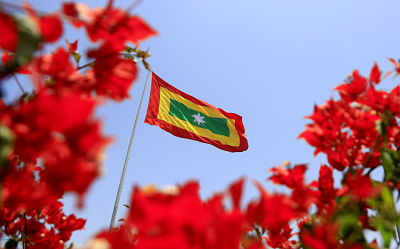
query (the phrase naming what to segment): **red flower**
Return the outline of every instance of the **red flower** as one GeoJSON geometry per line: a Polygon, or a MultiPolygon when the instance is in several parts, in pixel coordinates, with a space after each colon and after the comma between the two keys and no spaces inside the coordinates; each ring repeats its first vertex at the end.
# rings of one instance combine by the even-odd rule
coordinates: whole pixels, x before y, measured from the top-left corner
{"type": "Polygon", "coordinates": [[[398,85],[390,91],[389,96],[390,96],[389,99],[388,108],[393,114],[398,116],[399,118],[400,116],[400,86],[398,85]]]}
{"type": "Polygon", "coordinates": [[[316,155],[320,152],[326,153],[332,151],[332,147],[336,147],[338,143],[342,141],[344,137],[340,131],[343,124],[351,117],[351,113],[352,109],[348,107],[345,103],[331,100],[325,104],[320,106],[314,106],[314,113],[306,118],[310,119],[314,121],[314,123],[306,125],[306,130],[297,137],[300,138],[304,138],[308,143],[316,148],[314,155],[316,155]]]}
{"type": "Polygon", "coordinates": [[[276,184],[279,184],[287,186],[287,187],[292,189],[301,188],[304,186],[304,174],[307,168],[308,167],[304,164],[300,164],[302,165],[296,165],[292,168],[290,169],[286,169],[282,167],[278,167],[270,169],[269,171],[274,174],[274,175],[269,178],[270,180],[276,184]]]}
{"type": "Polygon", "coordinates": [[[94,87],[96,91],[99,95],[104,95],[119,101],[129,96],[129,90],[137,76],[137,65],[131,60],[121,58],[119,54],[118,49],[114,50],[116,45],[105,44],[97,50],[91,51],[88,55],[96,60],[96,62],[93,69],[89,70],[88,75],[92,74],[96,80],[96,84],[94,87]]]}
{"type": "Polygon", "coordinates": [[[370,73],[369,80],[371,82],[377,84],[380,82],[381,72],[379,68],[377,63],[375,62],[373,67],[370,73]]]}
{"type": "Polygon", "coordinates": [[[315,227],[314,226],[310,232],[307,228],[303,228],[300,234],[300,237],[303,244],[305,246],[308,248],[319,249],[325,249],[340,248],[338,239],[337,238],[338,227],[337,223],[329,224],[324,223],[315,227]]]}
{"type": "Polygon", "coordinates": [[[265,228],[272,232],[279,232],[282,228],[282,227],[295,218],[299,216],[295,210],[295,205],[289,197],[279,194],[275,194],[271,196],[264,196],[261,201],[263,208],[263,212],[265,213],[260,222],[260,225],[265,228]],[[274,213],[276,215],[270,215],[274,213]]]}
{"type": "Polygon", "coordinates": [[[246,217],[249,224],[257,224],[273,233],[280,233],[282,228],[291,221],[291,220],[300,216],[300,214],[296,212],[296,203],[292,201],[289,197],[282,194],[278,194],[270,195],[263,189],[259,183],[256,183],[256,187],[259,189],[261,196],[259,200],[250,202],[247,208],[246,217]]]}
{"type": "Polygon", "coordinates": [[[69,3],[65,3],[63,6],[63,13],[69,17],[74,26],[79,27],[83,26],[86,28],[88,35],[92,41],[102,40],[106,43],[111,44],[124,44],[127,42],[131,42],[135,44],[156,34],[156,31],[152,28],[138,16],[130,16],[126,11],[112,7],[112,1],[109,1],[108,6],[102,9],[96,9],[90,10],[88,7],[81,4],[69,3]]]}
{"type": "Polygon", "coordinates": [[[102,39],[108,43],[118,42],[119,43],[124,43],[128,41],[137,44],[141,41],[147,38],[156,34],[156,32],[146,23],[140,18],[136,16],[129,16],[125,11],[111,7],[103,10],[97,11],[92,11],[92,20],[86,26],[88,34],[92,41],[96,41],[102,39]]]}
{"type": "Polygon", "coordinates": [[[67,17],[68,17],[70,22],[77,28],[78,28],[84,25],[86,23],[81,19],[80,15],[79,6],[82,6],[82,4],[77,4],[73,2],[65,2],[67,3],[63,3],[62,10],[63,14],[67,17]]]}
{"type": "Polygon", "coordinates": [[[350,101],[350,102],[355,100],[361,94],[367,89],[367,79],[359,75],[358,70],[354,70],[352,74],[353,75],[349,77],[349,82],[340,85],[335,89],[339,91],[339,92],[343,100],[350,101]]]}
{"type": "Polygon", "coordinates": [[[221,195],[217,195],[210,200],[204,203],[200,199],[198,192],[199,186],[194,182],[190,182],[179,188],[179,192],[172,194],[165,194],[158,192],[154,192],[146,193],[146,191],[135,188],[132,198],[131,206],[128,218],[128,224],[134,226],[137,230],[137,249],[148,249],[152,248],[167,249],[172,248],[177,249],[190,248],[225,249],[238,248],[241,237],[245,230],[244,216],[240,210],[235,209],[231,211],[226,211],[223,205],[223,199],[221,195]]]}
{"type": "Polygon", "coordinates": [[[96,103],[93,99],[83,98],[79,93],[71,92],[66,92],[63,94],[58,95],[52,94],[52,92],[48,90],[42,90],[35,96],[33,100],[24,105],[22,105],[19,114],[24,122],[28,124],[31,128],[41,129],[49,131],[54,131],[63,132],[86,124],[89,117],[93,112],[96,103]]]}
{"type": "MultiPolygon", "coordinates": [[[[70,88],[77,87],[78,88],[82,81],[81,80],[82,76],[75,67],[69,60],[70,56],[69,53],[62,48],[60,48],[55,52],[50,55],[46,55],[38,59],[34,62],[33,67],[37,72],[38,74],[47,75],[51,77],[51,79],[54,83],[54,88],[64,88],[68,87],[70,88]]],[[[42,85],[38,85],[38,87],[43,87],[42,85]]],[[[38,84],[43,82],[37,82],[38,84]]]]}
{"type": "Polygon", "coordinates": [[[327,157],[329,164],[337,170],[342,171],[347,167],[351,165],[347,157],[347,155],[345,151],[343,150],[338,151],[340,152],[334,151],[330,151],[332,152],[327,153],[327,157]]]}
{"type": "Polygon", "coordinates": [[[63,30],[62,24],[58,16],[54,15],[50,15],[48,16],[44,16],[39,18],[39,25],[43,39],[47,42],[51,43],[57,41],[62,34],[63,30]]]}
{"type": "Polygon", "coordinates": [[[86,220],[80,218],[76,218],[74,214],[68,216],[64,214],[62,210],[63,204],[57,201],[47,206],[41,210],[40,217],[46,219],[46,223],[53,225],[57,230],[61,240],[65,242],[69,240],[71,236],[73,231],[81,230],[85,227],[86,220]]]}
{"type": "Polygon", "coordinates": [[[368,148],[372,150],[379,136],[376,126],[381,117],[377,110],[382,111],[386,108],[396,109],[400,104],[395,105],[395,97],[386,93],[382,93],[375,91],[372,85],[367,91],[357,99],[357,104],[349,104],[348,102],[331,100],[321,106],[315,107],[314,112],[311,116],[307,117],[315,122],[306,125],[306,130],[299,135],[299,138],[303,138],[310,144],[315,147],[315,155],[321,152],[325,153],[331,166],[339,170],[343,170],[347,167],[361,164],[367,167],[374,167],[377,163],[377,156],[375,153],[371,159],[369,155],[371,153],[364,149],[368,148]],[[371,110],[372,106],[379,109],[371,110]]]}
{"type": "Polygon", "coordinates": [[[62,23],[57,15],[55,14],[45,16],[41,16],[37,14],[33,8],[28,3],[24,3],[23,6],[29,17],[36,22],[40,30],[42,37],[42,38],[45,42],[49,42],[49,43],[57,41],[62,34],[63,30],[62,23]]]}
{"type": "Polygon", "coordinates": [[[19,212],[23,212],[27,210],[40,210],[42,207],[52,203],[61,196],[51,191],[45,183],[35,180],[34,175],[34,165],[28,163],[24,168],[18,169],[16,165],[11,164],[6,176],[2,178],[2,187],[1,192],[3,207],[12,210],[19,212]]]}
{"type": "Polygon", "coordinates": [[[13,51],[17,48],[18,42],[18,33],[17,26],[12,17],[2,12],[0,12],[0,38],[1,36],[0,42],[0,46],[1,48],[9,51],[13,51]]]}
{"type": "Polygon", "coordinates": [[[324,165],[320,166],[319,179],[317,185],[319,191],[319,195],[316,199],[316,204],[318,209],[317,212],[321,216],[329,218],[337,209],[337,205],[335,199],[336,195],[336,191],[333,185],[334,181],[331,167],[324,165]]]}
{"type": "Polygon", "coordinates": [[[99,175],[102,151],[109,140],[100,134],[100,123],[90,120],[96,101],[82,97],[79,93],[65,91],[61,94],[56,94],[48,89],[43,89],[36,94],[33,99],[21,105],[19,109],[10,110],[6,108],[1,112],[0,119],[3,125],[7,125],[15,134],[15,144],[13,153],[26,163],[34,162],[41,157],[43,168],[39,173],[40,181],[37,185],[42,189],[30,188],[30,195],[36,191],[49,195],[61,195],[65,192],[70,191],[76,192],[82,197],[93,180],[99,175]]]}
{"type": "Polygon", "coordinates": [[[89,242],[88,249],[106,248],[111,249],[130,249],[137,248],[134,244],[134,242],[132,238],[132,234],[123,227],[123,228],[119,229],[115,229],[112,231],[103,231],[101,232],[94,238],[89,242]]]}
{"type": "Polygon", "coordinates": [[[264,243],[261,241],[249,241],[249,244],[245,246],[243,244],[241,248],[244,247],[242,248],[249,249],[265,249],[264,243]]]}
{"type": "Polygon", "coordinates": [[[322,193],[322,197],[328,199],[333,199],[335,196],[335,192],[333,184],[334,181],[333,178],[332,168],[325,165],[322,165],[320,168],[319,176],[318,187],[322,193]]]}
{"type": "Polygon", "coordinates": [[[231,197],[232,197],[233,207],[236,209],[240,209],[240,203],[242,195],[243,190],[244,178],[241,178],[241,179],[232,184],[229,188],[229,192],[231,197]]]}
{"type": "MultiPolygon", "coordinates": [[[[14,58],[14,54],[5,52],[2,52],[1,61],[2,59],[3,66],[7,67],[13,62],[14,58]]],[[[17,73],[22,74],[32,74],[31,70],[27,68],[29,67],[27,66],[22,66],[16,70],[17,73]]]]}
{"type": "Polygon", "coordinates": [[[21,239],[21,233],[25,233],[24,240],[27,248],[39,249],[42,248],[50,248],[63,249],[65,244],[70,238],[73,231],[82,229],[85,223],[85,220],[77,218],[73,215],[66,216],[62,210],[62,202],[54,201],[36,210],[31,208],[24,211],[22,215],[20,211],[16,212],[11,212],[7,209],[3,207],[0,214],[1,220],[5,220],[3,216],[7,215],[7,222],[5,225],[4,233],[8,236],[21,239]]]}
{"type": "Polygon", "coordinates": [[[396,60],[392,58],[388,58],[391,63],[395,66],[395,70],[398,75],[400,72],[400,65],[396,60]]]}
{"type": "Polygon", "coordinates": [[[368,175],[364,175],[362,174],[362,170],[358,170],[353,173],[349,172],[346,176],[344,180],[344,186],[340,193],[341,195],[345,194],[349,194],[354,198],[362,200],[376,196],[380,191],[380,187],[374,187],[372,184],[371,179],[368,175]]]}
{"type": "Polygon", "coordinates": [[[65,39],[67,48],[68,49],[68,53],[71,53],[69,54],[77,52],[78,40],[73,41],[75,42],[69,43],[67,39],[65,39]]]}
{"type": "Polygon", "coordinates": [[[286,224],[281,230],[279,233],[276,233],[268,232],[268,236],[265,239],[268,245],[273,248],[289,249],[294,248],[290,239],[293,235],[292,233],[291,235],[292,230],[288,224],[286,224]]]}

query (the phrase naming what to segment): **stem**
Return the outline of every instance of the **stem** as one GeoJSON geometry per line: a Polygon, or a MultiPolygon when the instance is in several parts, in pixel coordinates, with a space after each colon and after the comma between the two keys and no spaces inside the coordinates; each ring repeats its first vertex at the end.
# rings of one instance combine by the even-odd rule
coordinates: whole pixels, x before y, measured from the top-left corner
{"type": "Polygon", "coordinates": [[[261,241],[262,235],[258,228],[256,227],[254,227],[254,229],[256,232],[258,239],[260,239],[261,241]]]}
{"type": "Polygon", "coordinates": [[[22,93],[23,94],[25,94],[25,91],[17,77],[16,77],[14,73],[12,76],[16,82],[18,86],[22,93]]]}
{"type": "Polygon", "coordinates": [[[375,166],[377,167],[373,167],[368,170],[366,174],[367,175],[368,175],[379,166],[375,166]]]}
{"type": "MultiPolygon", "coordinates": [[[[399,202],[400,198],[400,190],[397,190],[397,194],[396,203],[394,204],[397,204],[399,202]]],[[[394,198],[393,197],[393,199],[394,199],[394,198]]],[[[400,239],[400,238],[399,237],[399,239],[400,239]]]]}
{"type": "Polygon", "coordinates": [[[128,7],[126,11],[129,13],[130,12],[136,8],[142,1],[143,0],[137,0],[135,1],[128,7]]]}
{"type": "MultiPolygon", "coordinates": [[[[342,133],[340,128],[339,131],[340,142],[338,147],[342,149],[342,150],[345,154],[346,157],[349,162],[352,168],[354,165],[354,161],[352,157],[348,155],[348,150],[345,149],[343,144],[342,139],[343,134],[342,133]]],[[[346,137],[345,138],[346,140],[346,137]]]]}
{"type": "MultiPolygon", "coordinates": [[[[368,155],[364,163],[362,164],[366,167],[371,159],[372,157],[372,155],[375,151],[378,144],[378,138],[380,137],[377,137],[372,147],[372,149],[371,147],[368,155]]],[[[369,171],[368,175],[370,173],[369,171]]]]}
{"type": "Polygon", "coordinates": [[[26,249],[27,233],[27,223],[26,214],[24,214],[24,221],[25,229],[23,241],[23,249],[26,249]]]}
{"type": "MultiPolygon", "coordinates": [[[[80,70],[92,65],[97,61],[95,60],[96,61],[92,61],[76,68],[79,70],[80,70]]],[[[120,53],[119,54],[119,55],[126,56],[131,55],[132,57],[132,59],[135,55],[135,54],[125,53],[127,52],[122,52],[120,53]]],[[[142,57],[138,55],[138,51],[136,54],[136,56],[136,57],[141,59],[142,61],[143,62],[145,58],[146,57],[142,57]]],[[[112,55],[102,57],[104,58],[108,58],[112,56],[116,56],[114,54],[112,55]]],[[[139,50],[139,52],[145,53],[144,52],[139,50]]],[[[146,67],[146,69],[151,70],[151,69],[146,67]]],[[[147,50],[146,53],[147,55],[147,50]]],[[[145,64],[144,62],[143,64],[145,64]]]]}
{"type": "Polygon", "coordinates": [[[95,61],[91,61],[93,62],[90,62],[81,66],[77,67],[78,70],[80,70],[89,66],[95,63],[95,61]]]}

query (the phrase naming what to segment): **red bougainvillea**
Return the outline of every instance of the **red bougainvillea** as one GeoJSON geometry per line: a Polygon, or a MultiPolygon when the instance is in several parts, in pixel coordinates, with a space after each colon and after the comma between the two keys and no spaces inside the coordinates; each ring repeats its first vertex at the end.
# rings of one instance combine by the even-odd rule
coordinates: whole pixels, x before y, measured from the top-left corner
{"type": "Polygon", "coordinates": [[[110,143],[110,138],[103,136],[101,122],[93,116],[96,108],[107,99],[120,101],[128,97],[128,92],[136,77],[138,69],[134,58],[138,56],[140,50],[133,48],[127,53],[128,42],[138,45],[140,41],[157,34],[152,28],[137,16],[132,16],[125,11],[114,7],[111,0],[106,7],[91,10],[84,6],[66,2],[62,8],[63,16],[58,12],[41,15],[27,4],[22,5],[27,15],[17,17],[10,13],[0,12],[0,46],[2,50],[2,66],[0,70],[0,87],[11,76],[18,74],[28,74],[32,79],[33,91],[24,93],[19,100],[11,103],[0,102],[0,165],[0,224],[3,234],[10,237],[7,247],[15,243],[21,243],[23,248],[65,248],[72,232],[84,228],[85,221],[72,215],[66,216],[62,210],[62,205],[58,200],[66,193],[78,193],[78,206],[83,205],[85,193],[101,172],[102,157],[105,147],[110,143]],[[80,64],[81,55],[78,51],[78,42],[68,43],[66,47],[58,47],[46,55],[46,44],[58,42],[68,21],[78,28],[85,27],[90,40],[99,42],[86,53],[92,62],[80,64]]]}

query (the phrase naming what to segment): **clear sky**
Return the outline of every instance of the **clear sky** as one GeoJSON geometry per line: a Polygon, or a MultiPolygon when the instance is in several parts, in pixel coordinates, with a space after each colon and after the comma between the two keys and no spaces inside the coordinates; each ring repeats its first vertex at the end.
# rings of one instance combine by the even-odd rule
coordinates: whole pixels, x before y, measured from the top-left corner
{"type": "MultiPolygon", "coordinates": [[[[367,76],[375,60],[385,72],[392,68],[386,57],[400,58],[400,45],[399,24],[400,2],[396,0],[279,0],[241,0],[143,0],[135,11],[157,30],[159,35],[142,44],[142,49],[150,48],[151,57],[149,61],[155,73],[178,89],[215,106],[242,115],[250,149],[240,153],[225,152],[209,145],[176,137],[156,127],[143,123],[150,89],[146,91],[126,177],[120,207],[117,218],[122,218],[126,211],[122,204],[128,203],[132,188],[136,184],[156,184],[160,187],[166,185],[181,184],[190,179],[198,179],[201,185],[201,195],[206,198],[216,191],[222,191],[233,181],[242,176],[262,182],[268,190],[276,189],[264,180],[269,176],[267,169],[287,160],[297,163],[309,163],[308,182],[316,178],[320,163],[326,161],[324,156],[313,157],[313,148],[297,138],[307,122],[303,117],[312,113],[314,104],[322,104],[331,97],[337,98],[333,88],[339,84],[355,69],[367,76]]],[[[98,112],[98,116],[104,120],[104,132],[114,137],[114,143],[106,150],[105,173],[92,187],[87,195],[85,208],[79,211],[74,208],[75,198],[68,195],[65,200],[67,210],[87,219],[86,231],[74,233],[73,242],[84,245],[88,238],[103,228],[108,228],[124,159],[146,74],[145,69],[140,67],[140,76],[131,90],[131,99],[118,103],[106,103],[98,112]]],[[[57,10],[62,2],[47,0],[28,0],[35,8],[47,11],[57,10]]],[[[64,34],[70,41],[80,38],[80,50],[84,51],[89,45],[83,38],[82,33],[68,28],[64,34]]],[[[248,181],[246,187],[246,200],[255,197],[256,191],[248,181]]],[[[106,1],[81,1],[91,7],[104,6],[106,1]]],[[[125,9],[132,1],[116,0],[115,5],[125,9]]],[[[390,80],[383,83],[382,88],[391,89],[395,82],[390,80]]]]}

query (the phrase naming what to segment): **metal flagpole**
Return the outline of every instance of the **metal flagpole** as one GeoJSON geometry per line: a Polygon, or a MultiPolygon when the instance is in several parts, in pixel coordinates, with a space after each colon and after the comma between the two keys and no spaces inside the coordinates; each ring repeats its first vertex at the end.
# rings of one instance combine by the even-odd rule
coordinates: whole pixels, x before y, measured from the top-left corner
{"type": "Polygon", "coordinates": [[[110,224],[109,229],[110,231],[114,226],[115,220],[118,207],[120,199],[120,193],[121,195],[124,180],[127,166],[131,150],[132,144],[134,137],[137,124],[138,118],[140,114],[140,110],[142,105],[144,95],[148,81],[151,71],[152,70],[148,69],[148,72],[143,90],[140,101],[135,120],[128,148],[126,155],[124,164],[121,176],[118,190],[115,201],[114,207],[110,224]]]}

